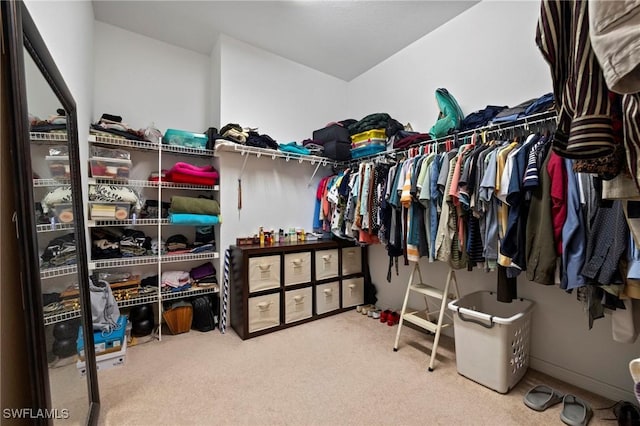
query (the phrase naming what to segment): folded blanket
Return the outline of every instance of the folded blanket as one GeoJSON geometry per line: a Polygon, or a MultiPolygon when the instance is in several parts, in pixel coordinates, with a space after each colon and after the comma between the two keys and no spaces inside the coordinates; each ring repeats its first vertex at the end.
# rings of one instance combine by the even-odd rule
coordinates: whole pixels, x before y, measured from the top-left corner
{"type": "Polygon", "coordinates": [[[169,213],[169,222],[173,224],[190,225],[215,225],[220,223],[220,217],[212,215],[193,214],[187,213],[169,213]]]}
{"type": "Polygon", "coordinates": [[[200,198],[179,196],[173,196],[171,199],[171,205],[170,209],[171,213],[188,213],[204,215],[220,215],[220,209],[218,201],[204,198],[200,198]]]}
{"type": "Polygon", "coordinates": [[[296,142],[289,142],[291,143],[279,144],[279,148],[281,151],[294,153],[297,154],[309,155],[311,152],[310,150],[302,146],[296,144],[296,142]]]}
{"type": "Polygon", "coordinates": [[[198,167],[184,162],[177,162],[166,174],[167,180],[178,183],[187,183],[197,185],[208,185],[210,186],[215,185],[219,176],[218,172],[211,166],[198,167]]]}

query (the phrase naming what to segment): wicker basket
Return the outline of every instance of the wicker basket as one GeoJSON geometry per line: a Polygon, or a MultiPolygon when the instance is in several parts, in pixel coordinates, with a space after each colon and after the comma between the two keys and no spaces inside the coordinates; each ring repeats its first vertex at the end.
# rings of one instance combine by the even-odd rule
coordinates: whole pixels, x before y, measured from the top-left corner
{"type": "Polygon", "coordinates": [[[172,308],[163,312],[163,317],[169,328],[170,332],[174,335],[189,332],[191,328],[193,314],[193,310],[192,306],[181,306],[172,308]]]}

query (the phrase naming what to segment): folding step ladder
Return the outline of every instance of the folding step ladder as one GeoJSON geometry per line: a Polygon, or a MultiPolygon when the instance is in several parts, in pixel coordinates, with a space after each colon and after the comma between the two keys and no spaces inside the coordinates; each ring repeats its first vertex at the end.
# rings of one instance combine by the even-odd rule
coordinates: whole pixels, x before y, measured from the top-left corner
{"type": "Polygon", "coordinates": [[[405,295],[396,336],[393,350],[397,352],[399,340],[404,320],[435,334],[428,370],[432,372],[441,331],[445,327],[451,325],[451,322],[443,323],[445,312],[449,300],[453,300],[459,298],[458,286],[454,270],[450,268],[447,277],[444,287],[442,290],[424,283],[420,269],[419,264],[416,262],[410,276],[409,281],[405,295]],[[425,310],[419,311],[407,312],[407,307],[409,296],[411,292],[422,294],[425,300],[425,310]],[[435,305],[434,300],[440,300],[439,309],[435,309],[431,310],[431,306],[435,305]],[[419,283],[414,283],[416,271],[419,278],[419,283]],[[450,287],[453,282],[453,294],[449,294],[450,287]],[[432,321],[437,314],[437,322],[432,321]]]}

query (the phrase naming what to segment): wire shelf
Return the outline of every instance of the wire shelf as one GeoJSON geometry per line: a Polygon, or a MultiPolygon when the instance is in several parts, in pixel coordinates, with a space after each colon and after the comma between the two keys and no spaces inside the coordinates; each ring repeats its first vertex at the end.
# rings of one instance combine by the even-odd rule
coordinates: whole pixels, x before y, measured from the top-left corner
{"type": "Polygon", "coordinates": [[[30,132],[30,139],[32,143],[37,144],[47,144],[45,145],[53,144],[68,143],[67,132],[30,132]]]}
{"type": "Polygon", "coordinates": [[[157,289],[155,292],[136,296],[128,299],[117,301],[118,307],[123,308],[135,306],[144,304],[157,302],[158,298],[158,294],[157,289]]]}
{"type": "Polygon", "coordinates": [[[168,291],[163,291],[161,294],[161,300],[164,301],[173,300],[188,297],[196,296],[200,295],[209,294],[219,293],[219,285],[214,285],[209,287],[193,287],[187,290],[174,292],[168,291]]]}
{"type": "Polygon", "coordinates": [[[33,186],[36,187],[48,187],[53,186],[70,185],[70,182],[71,183],[69,179],[33,179],[33,186]]]}
{"type": "Polygon", "coordinates": [[[55,222],[52,224],[41,224],[36,226],[36,231],[39,233],[49,232],[53,232],[67,230],[71,230],[75,229],[74,223],[59,223],[55,222]]]}
{"type": "Polygon", "coordinates": [[[87,227],[95,227],[118,226],[134,226],[161,225],[170,225],[169,220],[167,219],[159,219],[156,218],[152,219],[144,219],[112,220],[87,220],[87,227]]]}
{"type": "Polygon", "coordinates": [[[91,143],[115,146],[145,151],[157,151],[170,152],[176,154],[190,155],[205,156],[209,156],[213,157],[215,151],[206,149],[191,148],[164,144],[159,144],[146,141],[136,140],[131,140],[100,134],[90,134],[88,140],[91,143]]]}
{"type": "Polygon", "coordinates": [[[70,266],[65,266],[41,269],[40,273],[41,279],[46,279],[55,277],[68,275],[72,275],[77,273],[77,265],[68,265],[70,266]]]}
{"type": "Polygon", "coordinates": [[[175,189],[217,191],[220,189],[218,185],[211,186],[184,184],[180,183],[166,182],[159,182],[143,180],[133,180],[94,178],[89,178],[88,183],[91,185],[101,184],[106,185],[114,185],[130,187],[147,188],[156,188],[160,187],[166,189],[175,189]]]}
{"type": "Polygon", "coordinates": [[[144,265],[153,264],[157,263],[159,259],[161,263],[181,262],[185,261],[214,259],[219,258],[219,252],[205,252],[203,253],[178,254],[174,255],[170,254],[166,254],[159,257],[157,256],[144,256],[110,259],[94,260],[89,263],[89,268],[94,270],[97,269],[113,268],[144,265]]]}
{"type": "Polygon", "coordinates": [[[313,155],[298,154],[270,149],[248,146],[234,143],[224,142],[216,142],[215,151],[217,157],[219,152],[234,152],[243,155],[254,155],[258,158],[263,157],[275,160],[275,158],[282,158],[288,162],[292,160],[296,161],[299,163],[307,162],[313,165],[318,164],[324,166],[337,166],[339,163],[326,157],[322,157],[313,155]]]}
{"type": "Polygon", "coordinates": [[[81,314],[81,310],[77,309],[78,310],[65,310],[61,312],[47,313],[44,314],[44,324],[45,326],[54,324],[60,322],[71,320],[76,318],[80,318],[81,314]]]}

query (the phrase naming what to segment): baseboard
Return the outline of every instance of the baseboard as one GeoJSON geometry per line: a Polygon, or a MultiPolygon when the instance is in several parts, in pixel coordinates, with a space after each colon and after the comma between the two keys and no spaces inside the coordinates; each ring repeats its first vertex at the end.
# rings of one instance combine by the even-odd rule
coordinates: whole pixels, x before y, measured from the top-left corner
{"type": "Polygon", "coordinates": [[[631,390],[627,391],[584,375],[550,363],[546,361],[530,356],[530,366],[531,368],[573,385],[584,389],[614,401],[624,400],[632,402],[636,402],[636,397],[631,390]]]}

